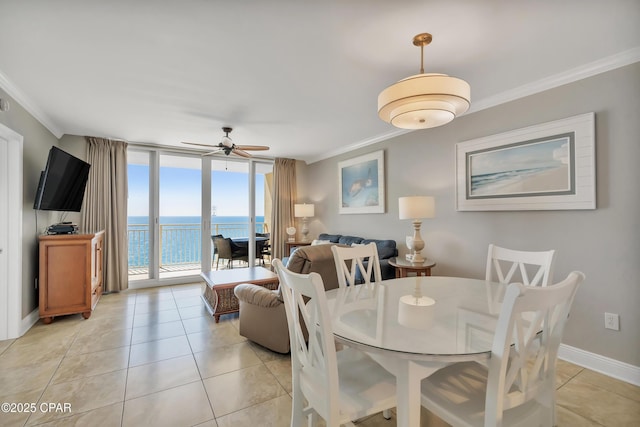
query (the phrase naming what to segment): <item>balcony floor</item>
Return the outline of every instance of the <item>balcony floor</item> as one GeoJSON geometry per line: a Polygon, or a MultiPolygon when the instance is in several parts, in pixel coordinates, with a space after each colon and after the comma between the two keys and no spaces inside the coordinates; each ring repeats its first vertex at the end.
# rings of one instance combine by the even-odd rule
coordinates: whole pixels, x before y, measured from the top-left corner
{"type": "MultiPolygon", "coordinates": [[[[164,265],[160,267],[160,278],[165,278],[198,275],[202,272],[200,264],[176,264],[174,265],[164,265]]],[[[149,268],[128,268],[128,275],[129,281],[144,280],[149,278],[149,268]]],[[[238,260],[234,265],[234,268],[244,268],[248,266],[248,264],[238,260]]],[[[219,270],[226,269],[226,261],[224,265],[221,261],[219,270]]],[[[271,266],[269,260],[265,260],[265,266],[267,267],[271,266]]],[[[212,270],[216,269],[215,263],[212,263],[212,270]]]]}

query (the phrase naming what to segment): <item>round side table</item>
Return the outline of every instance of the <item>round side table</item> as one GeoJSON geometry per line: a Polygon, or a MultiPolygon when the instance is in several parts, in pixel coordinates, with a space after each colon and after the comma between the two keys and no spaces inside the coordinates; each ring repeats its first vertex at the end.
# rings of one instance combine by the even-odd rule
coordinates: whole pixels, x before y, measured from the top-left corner
{"type": "Polygon", "coordinates": [[[415,272],[419,276],[431,276],[431,268],[437,264],[433,261],[428,259],[421,263],[413,263],[407,260],[400,258],[395,257],[389,259],[389,264],[395,268],[396,274],[396,278],[407,277],[407,272],[415,272]]]}

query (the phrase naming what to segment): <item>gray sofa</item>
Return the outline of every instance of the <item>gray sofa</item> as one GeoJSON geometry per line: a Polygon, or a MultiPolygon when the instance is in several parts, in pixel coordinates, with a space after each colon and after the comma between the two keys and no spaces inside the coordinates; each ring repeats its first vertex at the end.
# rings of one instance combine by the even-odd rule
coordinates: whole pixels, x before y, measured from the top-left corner
{"type": "MultiPolygon", "coordinates": [[[[289,335],[285,310],[282,296],[279,290],[272,291],[261,286],[250,284],[242,284],[235,287],[234,292],[239,301],[239,329],[240,335],[275,352],[286,353],[290,351],[289,335]]],[[[338,282],[335,263],[330,243],[325,245],[307,246],[297,248],[288,259],[287,268],[292,271],[304,274],[316,271],[322,278],[326,290],[337,288],[338,282]]]]}
{"type": "Polygon", "coordinates": [[[396,243],[394,240],[389,240],[367,239],[361,237],[335,234],[322,233],[318,236],[318,240],[322,240],[344,245],[350,246],[353,244],[368,244],[373,241],[376,244],[380,261],[382,280],[386,280],[395,278],[395,268],[389,264],[389,258],[396,257],[398,254],[396,243]]]}

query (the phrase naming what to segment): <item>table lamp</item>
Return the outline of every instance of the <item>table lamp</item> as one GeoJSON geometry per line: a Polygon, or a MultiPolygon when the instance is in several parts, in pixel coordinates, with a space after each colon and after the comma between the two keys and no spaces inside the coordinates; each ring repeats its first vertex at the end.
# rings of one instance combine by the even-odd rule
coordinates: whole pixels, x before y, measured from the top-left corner
{"type": "Polygon", "coordinates": [[[410,196],[399,198],[399,219],[413,219],[414,234],[412,241],[412,247],[413,253],[407,256],[408,260],[414,263],[421,263],[425,261],[421,254],[421,252],[425,245],[420,234],[421,219],[428,218],[433,218],[435,215],[435,202],[433,197],[427,196],[410,196]]]}
{"type": "Polygon", "coordinates": [[[302,242],[308,242],[308,235],[309,231],[308,226],[308,218],[313,217],[314,215],[314,204],[294,204],[294,216],[297,218],[302,218],[302,227],[301,231],[302,235],[302,242]]]}

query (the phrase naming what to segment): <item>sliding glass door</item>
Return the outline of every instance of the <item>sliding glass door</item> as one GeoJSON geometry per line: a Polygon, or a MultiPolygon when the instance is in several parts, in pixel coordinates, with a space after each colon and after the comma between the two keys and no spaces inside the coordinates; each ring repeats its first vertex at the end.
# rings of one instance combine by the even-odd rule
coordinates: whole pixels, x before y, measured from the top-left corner
{"type": "Polygon", "coordinates": [[[161,154],[159,161],[159,202],[158,229],[159,246],[157,262],[160,279],[172,277],[196,276],[201,272],[202,252],[201,214],[202,198],[202,159],[197,157],[188,157],[172,154],[161,154]]]}
{"type": "Polygon", "coordinates": [[[232,239],[233,244],[246,248],[246,259],[220,259],[219,254],[213,253],[213,269],[244,267],[248,265],[264,265],[270,261],[267,253],[270,243],[270,237],[262,234],[268,234],[271,214],[271,194],[265,186],[266,176],[272,174],[273,162],[218,159],[212,159],[211,164],[211,201],[212,205],[211,226],[211,235],[224,237],[232,239]]]}
{"type": "Polygon", "coordinates": [[[262,265],[265,238],[259,236],[260,242],[256,245],[256,233],[268,232],[269,228],[265,214],[270,211],[271,199],[266,190],[265,177],[272,169],[272,162],[229,158],[203,158],[199,155],[165,151],[141,147],[129,148],[128,157],[129,189],[128,214],[129,261],[129,279],[134,288],[164,284],[183,283],[200,279],[199,274],[212,268],[246,267],[250,265],[262,265]],[[246,247],[249,256],[243,260],[230,264],[226,261],[219,262],[212,243],[214,235],[223,235],[246,247]]]}
{"type": "Polygon", "coordinates": [[[129,282],[150,279],[151,265],[153,254],[153,228],[151,224],[152,217],[150,213],[150,161],[151,153],[146,151],[135,151],[129,150],[127,154],[128,174],[128,265],[129,282]]]}

